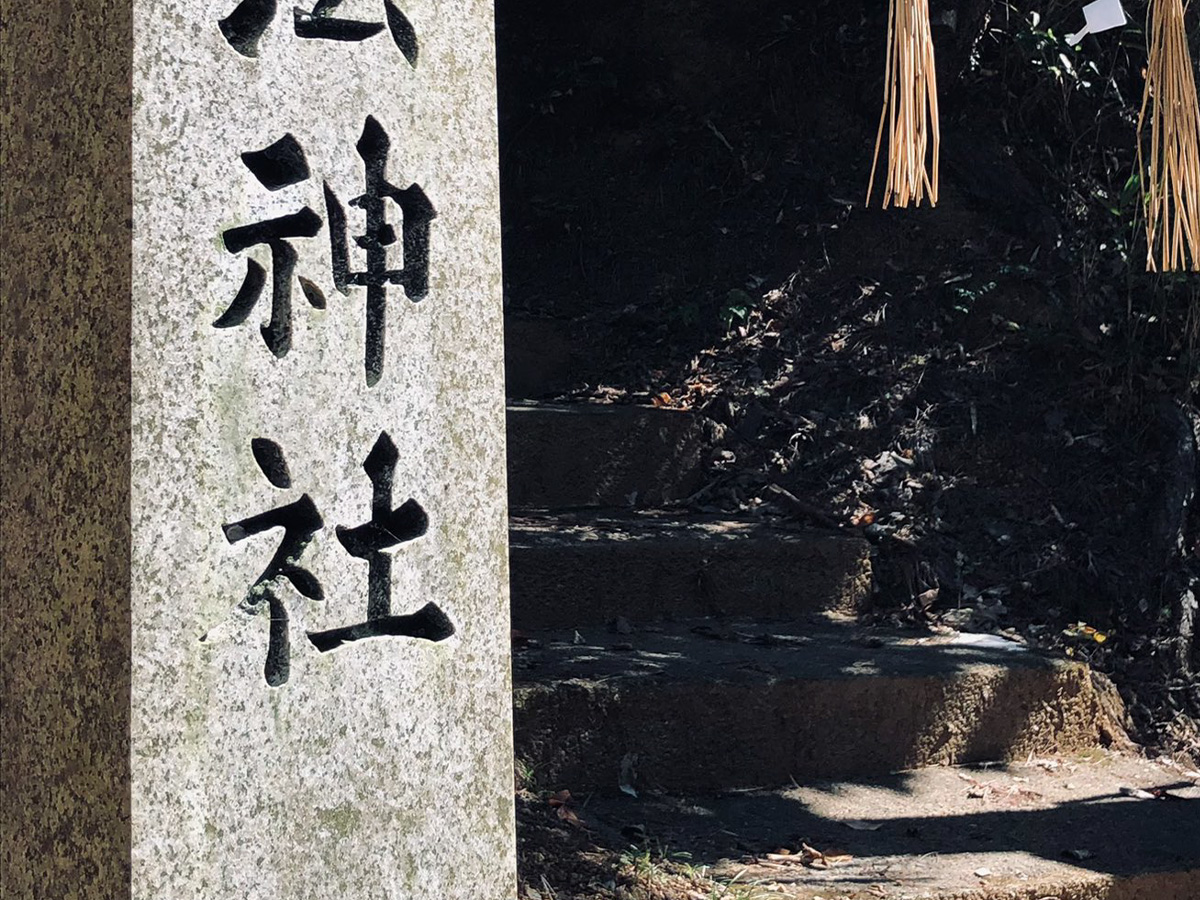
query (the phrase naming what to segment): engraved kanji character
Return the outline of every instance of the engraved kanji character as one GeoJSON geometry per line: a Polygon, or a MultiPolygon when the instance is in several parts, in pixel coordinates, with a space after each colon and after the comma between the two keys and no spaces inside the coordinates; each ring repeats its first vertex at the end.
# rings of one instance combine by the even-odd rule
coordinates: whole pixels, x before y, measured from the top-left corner
{"type": "Polygon", "coordinates": [[[337,526],[336,531],[339,542],[354,557],[367,560],[369,565],[367,611],[366,621],[352,625],[308,634],[309,641],[321,652],[327,652],[348,643],[367,638],[382,636],[401,636],[439,642],[454,634],[455,628],[444,612],[433,602],[427,603],[414,614],[394,616],[391,611],[391,555],[385,551],[424,535],[428,527],[428,517],[419,502],[411,498],[396,508],[392,507],[394,470],[398,459],[397,449],[387,433],[382,431],[363,466],[373,486],[372,511],[369,522],[353,527],[337,526]]]}
{"type": "MultiPolygon", "coordinates": [[[[299,212],[223,231],[223,241],[228,252],[238,253],[252,246],[265,244],[270,248],[272,267],[272,303],[270,321],[259,330],[267,346],[276,357],[284,357],[291,347],[292,329],[291,284],[298,256],[287,239],[317,236],[323,220],[306,205],[299,212]]],[[[242,153],[242,161],[267,190],[276,191],[309,178],[309,169],[301,147],[291,133],[261,151],[242,153]]],[[[218,328],[234,327],[246,321],[261,295],[266,279],[265,269],[255,260],[247,258],[247,270],[242,285],[228,308],[213,324],[218,328]]],[[[314,308],[323,309],[326,304],[324,295],[312,281],[300,276],[299,280],[306,299],[314,308]]]]}
{"type": "Polygon", "coordinates": [[[364,211],[366,226],[363,234],[355,238],[356,244],[366,252],[366,269],[361,271],[350,270],[345,209],[327,183],[324,187],[325,203],[329,222],[334,283],[340,292],[347,295],[350,285],[367,286],[365,370],[367,384],[373,387],[380,379],[384,366],[385,328],[388,284],[401,285],[410,300],[419,301],[428,292],[429,246],[430,222],[438,215],[421,187],[417,183],[401,190],[386,180],[386,169],[390,140],[377,119],[368,115],[356,148],[365,166],[365,192],[348,202],[364,211]],[[389,198],[401,208],[403,269],[388,268],[388,249],[397,241],[395,229],[388,223],[385,202],[389,198]]]}
{"type": "MultiPolygon", "coordinates": [[[[293,26],[295,34],[300,38],[356,42],[365,40],[381,32],[385,24],[331,16],[331,12],[341,5],[344,0],[317,0],[310,12],[297,7],[293,8],[293,26]]],[[[227,42],[242,55],[252,58],[258,56],[258,42],[277,14],[277,0],[242,0],[228,16],[219,21],[218,25],[227,42]]],[[[384,0],[386,25],[395,43],[412,67],[416,66],[419,49],[415,30],[405,14],[390,0],[384,0]]]]}
{"type": "MultiPolygon", "coordinates": [[[[299,500],[224,526],[223,531],[228,542],[234,544],[250,536],[276,527],[284,530],[283,539],[268,564],[239,605],[244,612],[255,614],[266,608],[270,617],[268,649],[264,672],[267,683],[273,687],[281,685],[288,680],[290,669],[289,617],[286,606],[277,593],[280,579],[289,581],[300,594],[316,602],[324,599],[324,590],[314,575],[298,563],[315,534],[324,526],[315,502],[305,493],[299,500]]],[[[251,446],[257,463],[272,485],[280,489],[290,489],[292,480],[280,445],[266,439],[255,438],[251,446]]]]}

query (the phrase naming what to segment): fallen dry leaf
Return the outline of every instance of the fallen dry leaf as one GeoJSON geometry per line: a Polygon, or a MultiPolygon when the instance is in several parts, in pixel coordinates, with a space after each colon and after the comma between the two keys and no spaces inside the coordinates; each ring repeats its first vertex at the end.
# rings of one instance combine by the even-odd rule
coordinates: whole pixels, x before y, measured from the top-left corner
{"type": "Polygon", "coordinates": [[[559,819],[577,827],[582,827],[583,823],[577,815],[569,806],[572,801],[572,796],[570,790],[560,790],[547,799],[548,805],[555,810],[559,819]]]}
{"type": "Polygon", "coordinates": [[[1033,801],[1042,799],[1043,795],[1035,791],[1013,784],[1006,787],[993,782],[989,783],[982,782],[964,773],[959,773],[959,778],[968,783],[967,797],[971,799],[982,799],[991,798],[1011,804],[1017,804],[1023,801],[1033,801]]]}
{"type": "Polygon", "coordinates": [[[851,862],[853,858],[850,854],[834,853],[825,853],[805,843],[801,843],[800,851],[795,853],[785,848],[781,848],[776,852],[763,853],[759,858],[760,864],[773,868],[783,868],[790,865],[800,865],[811,868],[825,869],[851,862]]]}
{"type": "Polygon", "coordinates": [[[575,827],[582,827],[582,822],[577,815],[567,805],[562,805],[557,808],[557,814],[560,819],[575,827]]]}
{"type": "Polygon", "coordinates": [[[548,800],[550,807],[560,807],[571,801],[571,792],[568,790],[561,790],[552,795],[548,800]]]}
{"type": "Polygon", "coordinates": [[[850,524],[856,527],[872,525],[875,522],[877,514],[875,510],[865,506],[861,506],[850,518],[850,524]]]}
{"type": "Polygon", "coordinates": [[[1068,637],[1078,639],[1091,640],[1097,643],[1105,643],[1108,639],[1108,635],[1089,625],[1083,622],[1079,622],[1063,630],[1063,634],[1068,637]]]}
{"type": "Polygon", "coordinates": [[[800,858],[805,865],[814,868],[828,868],[849,863],[854,858],[848,854],[826,854],[802,842],[800,858]]]}

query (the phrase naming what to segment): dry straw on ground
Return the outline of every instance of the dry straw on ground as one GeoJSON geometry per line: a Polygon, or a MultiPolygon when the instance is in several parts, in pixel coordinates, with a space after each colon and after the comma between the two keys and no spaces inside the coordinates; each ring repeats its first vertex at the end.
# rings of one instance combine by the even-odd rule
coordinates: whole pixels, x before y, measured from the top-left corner
{"type": "Polygon", "coordinates": [[[932,206],[937,203],[940,144],[940,134],[935,64],[928,5],[928,0],[890,0],[887,60],[884,87],[884,99],[867,196],[869,206],[886,125],[889,153],[882,207],[918,205],[927,197],[932,206]]]}
{"type": "Polygon", "coordinates": [[[1147,238],[1147,270],[1152,271],[1200,270],[1200,111],[1185,25],[1187,5],[1181,0],[1152,0],[1148,24],[1149,54],[1144,97],[1138,125],[1138,152],[1145,202],[1147,238]],[[1144,131],[1149,122],[1149,160],[1144,155],[1144,131]]]}

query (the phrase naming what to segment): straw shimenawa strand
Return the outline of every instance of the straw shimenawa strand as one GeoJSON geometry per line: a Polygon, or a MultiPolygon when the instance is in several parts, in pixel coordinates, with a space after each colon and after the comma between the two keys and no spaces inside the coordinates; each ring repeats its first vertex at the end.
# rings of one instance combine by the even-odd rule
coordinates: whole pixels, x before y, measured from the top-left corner
{"type": "Polygon", "coordinates": [[[890,0],[887,61],[884,85],[884,99],[867,196],[869,206],[885,128],[888,134],[889,156],[883,206],[907,207],[911,203],[919,205],[927,196],[931,205],[937,205],[940,135],[934,53],[927,0],[890,0]],[[926,169],[926,160],[932,154],[931,168],[926,169]]]}
{"type": "Polygon", "coordinates": [[[1145,204],[1147,237],[1147,271],[1200,271],[1200,111],[1185,27],[1186,4],[1181,0],[1152,0],[1149,13],[1149,58],[1143,102],[1138,124],[1138,156],[1145,204]],[[1144,130],[1148,117],[1150,130],[1149,162],[1143,156],[1144,130]]]}

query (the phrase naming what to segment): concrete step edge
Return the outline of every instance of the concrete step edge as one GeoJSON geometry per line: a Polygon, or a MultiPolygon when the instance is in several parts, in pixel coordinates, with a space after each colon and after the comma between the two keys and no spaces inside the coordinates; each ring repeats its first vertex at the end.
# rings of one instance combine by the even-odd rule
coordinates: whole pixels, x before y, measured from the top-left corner
{"type": "Polygon", "coordinates": [[[1101,743],[1102,702],[1087,665],[1031,652],[996,638],[989,642],[919,643],[923,638],[875,634],[860,644],[853,626],[824,627],[805,623],[704,624],[672,623],[659,631],[622,634],[580,629],[544,634],[514,651],[515,732],[518,757],[552,779],[591,790],[616,791],[622,767],[634,756],[640,782],[654,789],[682,792],[779,785],[802,776],[830,777],[1087,749],[1101,743]],[[742,635],[731,640],[693,629],[724,627],[742,635]]]}
{"type": "Polygon", "coordinates": [[[858,536],[839,532],[785,527],[760,520],[672,514],[600,511],[539,513],[516,511],[510,522],[511,597],[515,628],[551,628],[604,623],[620,616],[633,621],[712,615],[791,617],[818,610],[861,611],[869,602],[872,590],[871,547],[858,536]]]}
{"type": "Polygon", "coordinates": [[[721,428],[710,420],[686,411],[640,406],[591,403],[566,404],[510,403],[507,408],[509,497],[511,505],[543,507],[584,506],[655,506],[689,497],[703,484],[711,446],[720,440],[721,428]]]}

